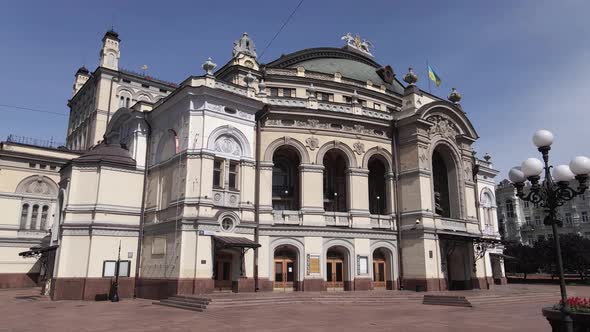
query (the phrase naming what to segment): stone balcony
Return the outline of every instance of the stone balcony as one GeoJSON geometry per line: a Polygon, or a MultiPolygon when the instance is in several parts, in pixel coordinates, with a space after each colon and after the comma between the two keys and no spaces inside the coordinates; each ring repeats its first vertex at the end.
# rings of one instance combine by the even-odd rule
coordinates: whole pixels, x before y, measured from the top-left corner
{"type": "Polygon", "coordinates": [[[240,197],[240,191],[235,191],[224,189],[213,189],[213,202],[214,206],[225,207],[231,207],[235,208],[239,207],[240,197]]]}

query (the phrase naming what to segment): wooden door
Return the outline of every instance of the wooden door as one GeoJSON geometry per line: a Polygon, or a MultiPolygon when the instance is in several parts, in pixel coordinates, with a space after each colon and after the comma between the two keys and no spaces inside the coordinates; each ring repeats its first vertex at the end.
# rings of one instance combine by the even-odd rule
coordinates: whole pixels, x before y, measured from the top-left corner
{"type": "Polygon", "coordinates": [[[294,261],[290,258],[279,258],[274,261],[275,276],[274,285],[274,289],[294,289],[295,271],[295,266],[294,261]]]}
{"type": "Polygon", "coordinates": [[[387,273],[386,270],[386,262],[383,260],[374,260],[373,265],[373,275],[374,287],[377,288],[386,288],[387,273]]]}
{"type": "Polygon", "coordinates": [[[216,274],[215,278],[214,285],[216,289],[232,289],[232,262],[231,257],[218,257],[216,261],[216,274]]]}
{"type": "Polygon", "coordinates": [[[327,288],[344,288],[343,260],[339,258],[328,258],[327,261],[326,270],[327,288]]]}

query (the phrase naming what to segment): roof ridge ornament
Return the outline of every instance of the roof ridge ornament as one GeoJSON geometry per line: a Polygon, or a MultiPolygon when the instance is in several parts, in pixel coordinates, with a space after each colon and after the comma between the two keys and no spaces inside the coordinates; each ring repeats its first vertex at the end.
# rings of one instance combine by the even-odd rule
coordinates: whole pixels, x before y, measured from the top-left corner
{"type": "Polygon", "coordinates": [[[237,56],[241,53],[251,56],[255,58],[257,57],[256,50],[254,43],[250,37],[249,36],[247,32],[244,32],[242,36],[239,40],[235,41],[234,42],[233,52],[232,53],[233,57],[237,56]]]}
{"type": "Polygon", "coordinates": [[[361,38],[357,32],[354,36],[349,32],[341,37],[341,40],[345,40],[347,44],[345,47],[349,47],[371,57],[374,57],[369,48],[374,48],[374,45],[369,41],[365,39],[361,39],[361,38]]]}

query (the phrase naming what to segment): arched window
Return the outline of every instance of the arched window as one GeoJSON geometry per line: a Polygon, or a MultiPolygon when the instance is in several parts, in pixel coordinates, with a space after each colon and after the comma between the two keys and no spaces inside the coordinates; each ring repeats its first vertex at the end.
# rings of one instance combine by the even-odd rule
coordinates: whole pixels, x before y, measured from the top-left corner
{"type": "Polygon", "coordinates": [[[43,205],[41,217],[40,228],[41,230],[45,230],[47,225],[48,210],[49,208],[46,204],[44,207],[43,205]]]}
{"type": "Polygon", "coordinates": [[[272,191],[272,202],[274,210],[299,210],[300,189],[299,180],[299,171],[300,159],[297,152],[293,147],[285,146],[276,150],[273,156],[272,191]]]}
{"type": "Polygon", "coordinates": [[[125,107],[125,98],[124,96],[120,96],[119,101],[118,107],[120,108],[125,107]]]}
{"type": "Polygon", "coordinates": [[[369,209],[371,214],[379,214],[384,215],[387,211],[387,194],[386,187],[387,183],[386,178],[386,164],[377,156],[372,156],[368,162],[369,176],[369,209]]]}
{"type": "Polygon", "coordinates": [[[32,209],[31,220],[30,225],[30,229],[34,230],[35,229],[37,228],[37,224],[38,212],[39,207],[38,205],[34,205],[32,209]]]}
{"type": "Polygon", "coordinates": [[[433,210],[438,215],[447,218],[453,218],[458,219],[462,217],[461,210],[461,198],[459,184],[459,173],[457,169],[453,151],[450,147],[444,144],[439,144],[435,149],[432,156],[432,166],[433,194],[434,203],[433,210]]]}
{"type": "Polygon", "coordinates": [[[27,225],[27,221],[29,213],[29,204],[23,204],[22,207],[20,223],[20,228],[22,229],[26,229],[27,225]]]}
{"type": "Polygon", "coordinates": [[[324,209],[327,211],[347,212],[347,175],[346,177],[347,162],[342,152],[336,149],[329,150],[324,156],[323,163],[325,168],[323,180],[324,184],[324,209]]]}
{"type": "Polygon", "coordinates": [[[451,218],[450,205],[450,196],[448,178],[448,171],[445,163],[442,157],[438,151],[434,151],[432,161],[432,167],[434,182],[434,191],[435,209],[435,213],[444,217],[451,218]]]}

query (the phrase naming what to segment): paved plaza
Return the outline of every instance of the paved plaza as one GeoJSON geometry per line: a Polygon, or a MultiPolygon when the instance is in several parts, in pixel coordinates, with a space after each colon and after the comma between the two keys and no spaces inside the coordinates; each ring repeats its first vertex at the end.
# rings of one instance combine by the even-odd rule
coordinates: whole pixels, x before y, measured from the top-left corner
{"type": "MultiPolygon", "coordinates": [[[[51,301],[39,295],[39,289],[0,290],[1,331],[200,331],[402,331],[515,331],[549,331],[549,325],[541,315],[541,308],[558,300],[559,294],[558,286],[548,285],[508,285],[488,291],[458,291],[451,294],[465,296],[472,304],[474,308],[465,308],[425,305],[420,302],[422,293],[393,291],[391,295],[400,299],[397,304],[361,303],[335,303],[264,305],[253,307],[214,308],[198,312],[153,305],[151,300],[124,300],[118,303],[78,301],[51,301]]],[[[590,287],[572,286],[567,289],[572,296],[590,296],[590,287]]]]}

